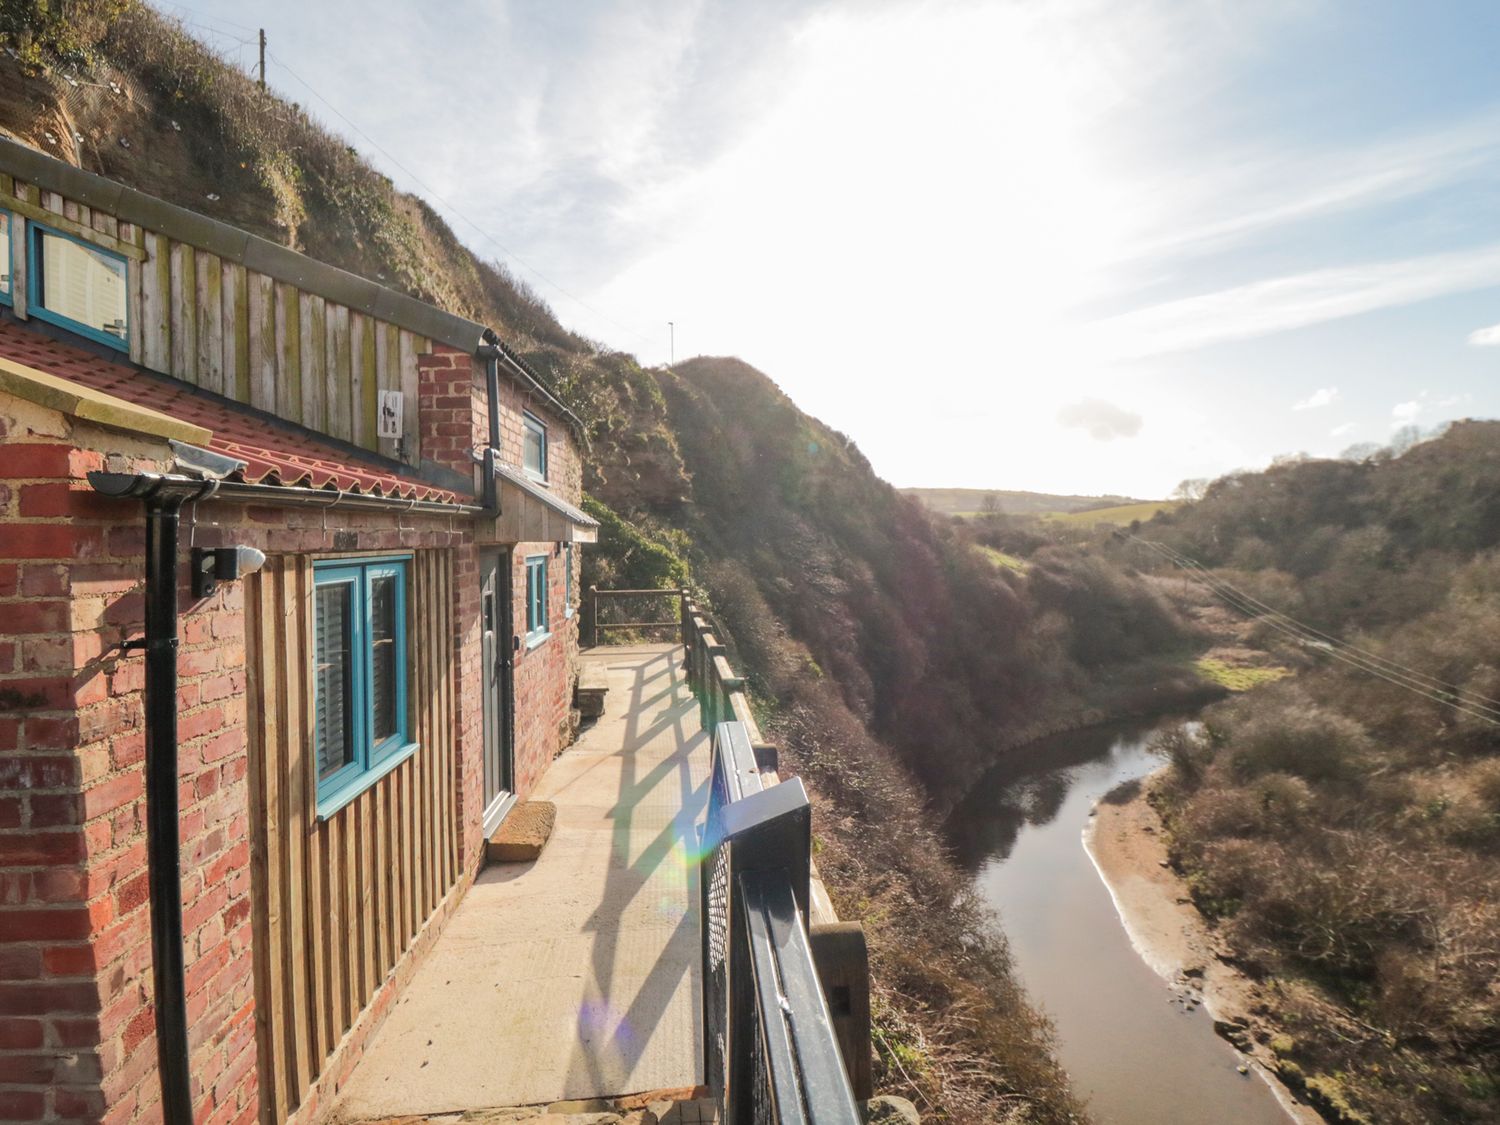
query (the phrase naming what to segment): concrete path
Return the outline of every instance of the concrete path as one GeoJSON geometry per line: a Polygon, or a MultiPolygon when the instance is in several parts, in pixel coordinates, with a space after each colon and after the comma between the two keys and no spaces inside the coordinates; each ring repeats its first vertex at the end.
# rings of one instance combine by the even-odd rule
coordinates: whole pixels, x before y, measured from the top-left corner
{"type": "Polygon", "coordinates": [[[343,1121],[509,1106],[694,1086],[701,1070],[700,953],[694,849],[706,802],[709,751],[675,646],[623,646],[584,653],[584,660],[605,666],[610,688],[604,715],[552,764],[533,797],[556,802],[558,814],[553,837],[535,863],[490,866],[482,872],[353,1073],[339,1101],[343,1121]]]}

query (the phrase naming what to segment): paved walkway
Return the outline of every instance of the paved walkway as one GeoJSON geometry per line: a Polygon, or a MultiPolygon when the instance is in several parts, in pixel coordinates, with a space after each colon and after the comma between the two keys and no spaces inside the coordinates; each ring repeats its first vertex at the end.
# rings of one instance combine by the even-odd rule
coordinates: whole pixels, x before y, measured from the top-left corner
{"type": "Polygon", "coordinates": [[[339,1117],[352,1120],[508,1106],[693,1086],[701,1068],[699,932],[693,852],[707,797],[708,749],[675,646],[623,646],[585,653],[584,660],[605,664],[610,687],[605,714],[553,763],[533,797],[556,802],[558,815],[552,839],[535,863],[491,866],[482,872],[357,1067],[342,1096],[339,1117]]]}

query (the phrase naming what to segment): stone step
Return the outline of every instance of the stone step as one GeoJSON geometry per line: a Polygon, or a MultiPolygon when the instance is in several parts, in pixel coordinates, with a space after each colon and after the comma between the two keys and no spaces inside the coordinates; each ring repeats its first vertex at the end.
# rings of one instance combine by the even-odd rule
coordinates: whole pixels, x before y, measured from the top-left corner
{"type": "Polygon", "coordinates": [[[606,667],[596,662],[584,662],[581,667],[574,695],[577,708],[583,718],[597,718],[602,715],[608,690],[608,679],[606,667]]]}
{"type": "Polygon", "coordinates": [[[548,801],[528,801],[517,804],[487,843],[486,858],[489,863],[531,862],[537,859],[550,836],[556,820],[556,805],[548,801]]]}

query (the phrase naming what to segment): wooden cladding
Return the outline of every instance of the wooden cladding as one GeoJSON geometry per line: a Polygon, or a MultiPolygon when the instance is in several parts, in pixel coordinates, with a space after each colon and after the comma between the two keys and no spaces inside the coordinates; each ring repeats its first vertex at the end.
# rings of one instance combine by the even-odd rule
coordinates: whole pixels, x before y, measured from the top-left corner
{"type": "MultiPolygon", "coordinates": [[[[418,462],[418,355],[432,350],[428,338],[166,236],[136,226],[0,173],[0,208],[82,237],[129,259],[130,358],[146,367],[353,444],[414,464],[418,462]],[[380,391],[402,391],[406,403],[402,443],[376,436],[380,391]]],[[[14,234],[15,255],[22,258],[20,235],[14,234]]],[[[24,293],[17,312],[25,314],[24,293]]]]}
{"type": "Polygon", "coordinates": [[[284,1121],[301,1104],[329,1059],[459,876],[457,767],[454,737],[453,567],[450,551],[419,551],[412,560],[408,601],[410,720],[419,751],[324,822],[316,818],[316,778],[312,755],[312,558],[305,556],[275,556],[246,581],[254,964],[262,1118],[273,1125],[284,1121]]]}

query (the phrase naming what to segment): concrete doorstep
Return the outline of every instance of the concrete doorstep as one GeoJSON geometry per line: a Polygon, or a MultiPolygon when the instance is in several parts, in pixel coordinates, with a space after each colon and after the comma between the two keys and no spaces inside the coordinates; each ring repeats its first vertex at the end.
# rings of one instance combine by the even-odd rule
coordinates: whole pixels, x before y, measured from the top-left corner
{"type": "Polygon", "coordinates": [[[556,805],[549,801],[528,801],[519,804],[512,810],[500,827],[487,843],[486,858],[489,863],[531,862],[538,859],[553,830],[557,813],[556,805]]]}

